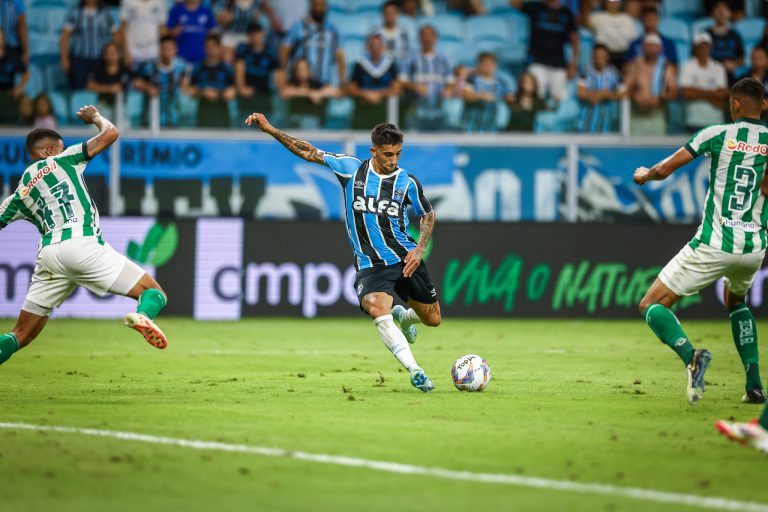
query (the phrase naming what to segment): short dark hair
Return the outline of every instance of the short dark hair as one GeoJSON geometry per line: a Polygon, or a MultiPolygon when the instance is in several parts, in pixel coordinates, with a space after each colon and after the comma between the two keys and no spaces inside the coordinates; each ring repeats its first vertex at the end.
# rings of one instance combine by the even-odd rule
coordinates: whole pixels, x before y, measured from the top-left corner
{"type": "Polygon", "coordinates": [[[221,44],[221,39],[219,35],[215,33],[210,33],[212,34],[207,35],[205,39],[205,42],[214,41],[219,45],[221,44]]]}
{"type": "Polygon", "coordinates": [[[371,139],[373,146],[380,147],[384,145],[393,145],[402,144],[404,139],[403,134],[396,125],[389,123],[380,123],[374,127],[371,133],[371,139]]]}
{"type": "Polygon", "coordinates": [[[764,99],[764,90],[762,82],[756,79],[750,77],[746,77],[736,82],[730,89],[730,93],[732,97],[737,97],[741,99],[747,99],[752,101],[754,105],[761,107],[764,99]]]}
{"type": "Polygon", "coordinates": [[[490,59],[494,61],[494,62],[498,62],[497,61],[496,55],[491,52],[487,51],[482,51],[484,52],[480,52],[477,56],[476,59],[478,63],[486,59],[490,59]]]}
{"type": "Polygon", "coordinates": [[[176,44],[177,42],[175,37],[170,35],[165,35],[160,38],[160,43],[161,45],[164,43],[168,42],[172,42],[176,44]]]}
{"type": "Polygon", "coordinates": [[[257,21],[250,22],[247,28],[247,33],[249,34],[255,32],[262,32],[264,29],[261,23],[257,21]]]}
{"type": "Polygon", "coordinates": [[[60,134],[54,130],[46,128],[35,128],[27,135],[25,144],[27,151],[31,153],[32,149],[36,147],[38,143],[46,139],[63,140],[60,134]]]}
{"type": "Polygon", "coordinates": [[[605,50],[605,51],[610,53],[610,51],[606,44],[600,43],[598,43],[594,45],[593,49],[593,53],[598,51],[599,50],[605,50]]]}
{"type": "Polygon", "coordinates": [[[657,8],[658,7],[646,5],[648,6],[643,7],[641,11],[641,18],[645,16],[650,14],[659,15],[659,12],[657,8]]]}
{"type": "Polygon", "coordinates": [[[398,2],[395,0],[390,0],[386,1],[382,4],[381,9],[382,12],[389,7],[395,6],[398,10],[400,10],[400,6],[398,2]]]}

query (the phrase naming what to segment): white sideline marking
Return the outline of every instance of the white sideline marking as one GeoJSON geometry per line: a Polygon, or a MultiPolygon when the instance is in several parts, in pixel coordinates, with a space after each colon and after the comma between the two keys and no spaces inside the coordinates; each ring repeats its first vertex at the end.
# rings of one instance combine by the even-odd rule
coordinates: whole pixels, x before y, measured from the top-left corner
{"type": "Polygon", "coordinates": [[[22,423],[0,422],[0,429],[37,431],[67,433],[197,449],[252,454],[352,467],[360,467],[392,473],[428,476],[452,480],[489,483],[541,489],[564,491],[637,499],[647,501],[691,506],[714,509],[753,512],[768,512],[768,504],[738,501],[720,497],[707,497],[630,487],[624,487],[595,483],[590,484],[559,480],[504,474],[477,473],[357,458],[245,445],[165,437],[136,433],[85,428],[37,425],[22,423]]]}

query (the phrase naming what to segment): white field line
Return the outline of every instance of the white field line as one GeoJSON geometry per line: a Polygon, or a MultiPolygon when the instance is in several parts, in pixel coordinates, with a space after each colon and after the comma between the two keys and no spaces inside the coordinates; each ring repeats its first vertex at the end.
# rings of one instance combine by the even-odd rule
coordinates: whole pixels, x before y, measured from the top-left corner
{"type": "Polygon", "coordinates": [[[768,504],[738,501],[720,497],[709,497],[595,483],[580,483],[568,481],[504,474],[479,473],[364,459],[352,457],[313,453],[247,445],[164,437],[137,433],[84,428],[38,425],[22,423],[0,422],[0,429],[13,430],[23,430],[66,433],[196,449],[259,455],[351,467],[359,467],[396,474],[419,475],[453,480],[496,484],[636,499],[645,501],[713,509],[752,512],[768,512],[768,504]]]}

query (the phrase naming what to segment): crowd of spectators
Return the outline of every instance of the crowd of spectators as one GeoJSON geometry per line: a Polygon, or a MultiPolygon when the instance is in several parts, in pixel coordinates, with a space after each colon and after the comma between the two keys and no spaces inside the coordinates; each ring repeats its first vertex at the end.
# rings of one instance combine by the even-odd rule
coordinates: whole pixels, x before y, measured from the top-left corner
{"type": "MultiPolygon", "coordinates": [[[[691,130],[727,120],[727,86],[742,76],[753,76],[768,84],[768,34],[746,56],[744,42],[732,23],[745,15],[744,1],[701,1],[702,15],[711,16],[711,25],[693,34],[691,55],[681,55],[674,41],[659,32],[661,0],[506,0],[506,8],[524,14],[530,23],[526,64],[512,67],[499,57],[504,48],[478,51],[472,62],[459,62],[441,51],[441,33],[429,18],[438,10],[466,18],[489,14],[488,0],[382,0],[369,29],[360,39],[360,56],[349,62],[343,46],[344,27],[336,27],[329,18],[328,0],[180,0],[122,0],[117,9],[101,0],[78,0],[61,22],[58,62],[53,64],[65,79],[68,93],[85,90],[97,94],[99,104],[110,109],[119,93],[135,92],[145,99],[159,98],[161,126],[231,127],[252,111],[279,114],[285,126],[308,128],[325,128],[331,103],[345,97],[354,106],[348,128],[367,129],[396,112],[404,128],[436,132],[452,128],[470,132],[533,131],[540,112],[557,113],[565,104],[578,105],[572,128],[581,132],[605,133],[618,130],[621,99],[630,100],[632,135],[660,134],[668,130],[668,105],[683,104],[684,129],[691,130]],[[582,33],[588,29],[592,38],[589,63],[583,66],[582,33]],[[196,115],[186,125],[182,111],[191,104],[196,115]],[[449,105],[460,106],[452,124],[449,105]],[[402,21],[419,19],[409,31],[402,21]]],[[[0,0],[0,124],[56,126],[52,105],[45,92],[32,98],[24,94],[31,64],[24,0],[0,0]]],[[[149,101],[143,101],[141,123],[148,123],[149,101]]]]}

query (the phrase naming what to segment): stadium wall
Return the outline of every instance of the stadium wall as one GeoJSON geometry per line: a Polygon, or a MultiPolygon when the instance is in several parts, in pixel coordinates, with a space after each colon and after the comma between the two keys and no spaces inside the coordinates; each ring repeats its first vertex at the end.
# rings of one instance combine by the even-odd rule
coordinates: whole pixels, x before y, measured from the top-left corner
{"type": "MultiPolygon", "coordinates": [[[[696,223],[702,210],[710,164],[702,158],[678,171],[671,179],[641,188],[632,183],[632,173],[637,166],[653,164],[684,143],[685,139],[665,138],[628,142],[618,137],[489,135],[483,136],[457,135],[429,136],[408,134],[401,165],[420,179],[441,221],[636,222],[696,223]]],[[[343,198],[335,177],[323,167],[300,160],[263,134],[252,132],[187,132],[165,133],[157,137],[139,132],[125,133],[113,150],[100,155],[87,167],[88,186],[101,212],[115,215],[190,218],[213,216],[230,216],[248,219],[317,220],[338,220],[343,214],[343,198]]],[[[15,185],[26,163],[23,132],[0,135],[0,191],[8,194],[15,185]]],[[[298,133],[327,151],[354,154],[363,158],[370,153],[367,133],[325,133],[298,133]]],[[[67,145],[92,136],[92,132],[64,132],[67,145]]]]}
{"type": "MultiPolygon", "coordinates": [[[[664,264],[692,237],[694,226],[539,223],[472,223],[438,223],[428,254],[428,268],[437,287],[445,317],[570,317],[631,318],[637,316],[636,304],[664,264]]],[[[229,218],[188,219],[165,221],[143,218],[103,218],[104,237],[119,251],[124,252],[158,278],[170,296],[167,314],[188,315],[203,320],[234,320],[244,317],[272,316],[317,317],[357,315],[357,301],[353,287],[354,270],[344,228],[340,222],[280,221],[266,222],[229,218]]],[[[34,265],[38,235],[29,223],[14,223],[3,231],[3,249],[0,253],[0,316],[15,316],[22,303],[34,265]]],[[[117,318],[134,307],[133,301],[120,297],[99,298],[80,288],[57,312],[57,316],[117,318]]],[[[681,316],[707,318],[724,313],[718,298],[720,283],[680,303],[681,316]]],[[[748,298],[757,312],[767,299],[763,284],[768,277],[768,269],[762,269],[748,298]]]]}

